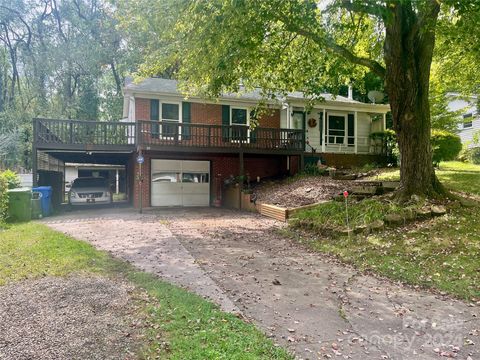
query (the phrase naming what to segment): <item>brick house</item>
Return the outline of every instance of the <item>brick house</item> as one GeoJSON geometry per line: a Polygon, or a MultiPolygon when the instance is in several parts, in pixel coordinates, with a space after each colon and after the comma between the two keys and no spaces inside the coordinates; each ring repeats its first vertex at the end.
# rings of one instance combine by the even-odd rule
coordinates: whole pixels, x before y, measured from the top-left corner
{"type": "Polygon", "coordinates": [[[389,110],[389,106],[362,103],[346,97],[323,94],[324,100],[305,113],[306,100],[300,92],[291,93],[282,99],[270,100],[267,104],[268,110],[257,116],[254,109],[262,99],[259,92],[246,92],[239,94],[226,94],[216,101],[193,97],[186,99],[177,89],[176,81],[150,77],[140,83],[127,82],[124,91],[124,118],[119,122],[91,122],[67,120],[36,119],[34,123],[34,153],[45,152],[59,161],[122,164],[126,167],[129,198],[138,207],[142,196],[142,206],[207,206],[221,202],[223,184],[229,179],[243,176],[254,180],[284,174],[294,174],[301,170],[306,162],[319,160],[329,165],[346,166],[379,161],[379,147],[369,139],[370,133],[385,129],[385,115],[389,110]],[[142,165],[137,162],[139,154],[143,160],[142,165]]]}

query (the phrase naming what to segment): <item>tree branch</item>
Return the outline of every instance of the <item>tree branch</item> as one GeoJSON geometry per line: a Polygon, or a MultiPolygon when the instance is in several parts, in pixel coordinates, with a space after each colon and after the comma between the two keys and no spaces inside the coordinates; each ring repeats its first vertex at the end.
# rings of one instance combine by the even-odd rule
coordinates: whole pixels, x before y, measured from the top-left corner
{"type": "Polygon", "coordinates": [[[385,75],[385,68],[381,64],[374,60],[358,56],[353,53],[345,47],[338,44],[332,39],[326,36],[322,36],[309,30],[300,27],[294,23],[290,22],[289,23],[285,22],[285,19],[277,19],[285,24],[287,29],[298,34],[311,39],[313,41],[319,45],[334,53],[355,64],[367,67],[379,76],[383,78],[385,75]]]}

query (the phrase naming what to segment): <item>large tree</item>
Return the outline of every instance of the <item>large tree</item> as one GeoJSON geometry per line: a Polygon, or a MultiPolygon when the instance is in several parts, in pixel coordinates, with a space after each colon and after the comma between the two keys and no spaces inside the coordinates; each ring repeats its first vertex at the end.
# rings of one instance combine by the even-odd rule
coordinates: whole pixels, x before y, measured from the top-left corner
{"type": "MultiPolygon", "coordinates": [[[[202,93],[208,96],[218,96],[221,92],[238,90],[240,83],[247,87],[261,86],[266,96],[275,91],[303,90],[314,99],[325,89],[334,91],[344,84],[359,81],[368,70],[383,79],[392,111],[393,127],[397,134],[401,157],[401,184],[398,194],[401,201],[415,194],[440,197],[444,192],[434,173],[430,140],[431,122],[429,106],[430,71],[435,44],[438,17],[450,16],[458,19],[480,11],[476,0],[339,0],[325,1],[303,0],[222,0],[188,1],[148,0],[119,1],[120,14],[123,24],[134,32],[143,36],[140,48],[146,56],[140,74],[149,75],[161,73],[174,65],[186,93],[202,93]]],[[[455,31],[453,24],[447,31],[455,31]]]]}

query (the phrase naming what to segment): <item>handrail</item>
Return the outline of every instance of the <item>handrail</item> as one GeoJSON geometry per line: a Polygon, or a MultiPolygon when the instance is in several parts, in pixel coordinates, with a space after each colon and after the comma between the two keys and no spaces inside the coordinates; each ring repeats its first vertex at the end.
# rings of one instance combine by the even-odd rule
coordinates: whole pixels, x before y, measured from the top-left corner
{"type": "Polygon", "coordinates": [[[34,122],[34,140],[37,145],[61,145],[67,147],[71,145],[99,145],[103,146],[128,145],[162,146],[205,147],[262,149],[267,150],[282,149],[296,151],[305,151],[305,134],[303,130],[259,127],[252,129],[246,126],[240,125],[201,124],[166,121],[139,120],[135,122],[92,121],[36,118],[34,122]]]}

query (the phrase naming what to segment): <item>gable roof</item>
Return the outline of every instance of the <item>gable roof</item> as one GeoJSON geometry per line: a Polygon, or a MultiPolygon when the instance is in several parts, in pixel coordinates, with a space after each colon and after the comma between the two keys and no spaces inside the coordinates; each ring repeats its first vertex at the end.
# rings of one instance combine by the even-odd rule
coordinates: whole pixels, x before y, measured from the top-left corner
{"type": "MultiPolygon", "coordinates": [[[[171,95],[185,97],[178,89],[178,82],[175,80],[160,78],[147,78],[138,83],[134,83],[132,78],[127,78],[124,90],[125,94],[171,95]]],[[[389,105],[383,104],[372,104],[364,103],[339,95],[335,96],[329,93],[322,93],[321,95],[326,102],[353,106],[358,105],[364,107],[371,107],[384,112],[389,111],[389,105]]],[[[242,91],[238,93],[225,93],[220,96],[220,100],[233,100],[251,102],[257,102],[264,99],[260,89],[256,89],[252,91],[242,91]]],[[[279,95],[276,101],[281,102],[306,102],[308,99],[302,91],[288,92],[285,98],[279,95]]],[[[199,98],[194,96],[191,98],[199,98]]]]}

